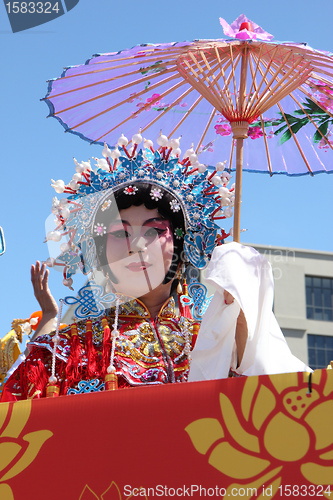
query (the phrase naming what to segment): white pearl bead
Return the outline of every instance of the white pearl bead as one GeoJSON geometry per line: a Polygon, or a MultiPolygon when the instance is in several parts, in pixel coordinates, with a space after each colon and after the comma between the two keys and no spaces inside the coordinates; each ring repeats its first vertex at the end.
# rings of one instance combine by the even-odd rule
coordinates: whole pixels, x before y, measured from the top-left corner
{"type": "Polygon", "coordinates": [[[161,132],[159,136],[157,139],[157,144],[162,147],[166,147],[168,143],[168,139],[167,136],[163,135],[162,134],[161,132]]]}
{"type": "Polygon", "coordinates": [[[100,169],[107,171],[109,170],[109,166],[106,160],[105,159],[101,159],[95,158],[97,167],[100,169]]]}
{"type": "Polygon", "coordinates": [[[106,158],[111,156],[111,151],[107,144],[104,141],[104,149],[102,151],[102,155],[106,158]]]}
{"type": "Polygon", "coordinates": [[[222,198],[221,203],[222,208],[224,206],[230,206],[231,202],[229,198],[225,197],[226,198],[222,198]]]}
{"type": "Polygon", "coordinates": [[[204,173],[207,169],[207,166],[203,164],[199,164],[197,168],[198,168],[198,172],[200,173],[204,173]]]}
{"type": "Polygon", "coordinates": [[[61,240],[62,236],[61,232],[59,231],[51,231],[47,233],[46,238],[46,239],[51,241],[55,241],[57,242],[61,240]]]}
{"type": "Polygon", "coordinates": [[[111,158],[114,159],[118,159],[121,155],[121,154],[118,148],[116,147],[111,153],[111,158]]]}
{"type": "Polygon", "coordinates": [[[81,173],[85,170],[84,166],[78,163],[76,159],[74,157],[74,161],[76,166],[75,168],[76,172],[81,173]]]}
{"type": "Polygon", "coordinates": [[[180,138],[176,139],[170,139],[168,142],[168,147],[172,148],[174,150],[178,149],[180,145],[180,138]]]}
{"type": "Polygon", "coordinates": [[[53,267],[55,263],[56,259],[51,257],[49,257],[45,262],[48,267],[53,267]]]}
{"type": "Polygon", "coordinates": [[[91,169],[90,159],[88,162],[82,161],[81,163],[84,168],[85,172],[86,171],[92,170],[91,169]]]}
{"type": "Polygon", "coordinates": [[[109,365],[107,369],[107,373],[110,374],[115,372],[116,370],[114,366],[110,365],[109,365]]]}
{"type": "Polygon", "coordinates": [[[195,152],[192,146],[190,149],[186,150],[185,155],[184,153],[184,158],[188,158],[192,155],[196,153],[195,152]]]}
{"type": "Polygon", "coordinates": [[[59,194],[64,192],[65,186],[65,185],[64,181],[60,180],[54,181],[52,178],[51,181],[51,185],[55,190],[59,194]]]}
{"type": "Polygon", "coordinates": [[[120,146],[124,146],[126,147],[128,143],[128,139],[122,134],[120,138],[118,140],[118,145],[120,146]]]}
{"type": "Polygon", "coordinates": [[[51,384],[55,384],[57,381],[57,377],[51,375],[49,378],[49,383],[51,384]]]}
{"type": "Polygon", "coordinates": [[[153,147],[153,142],[151,140],[145,139],[144,140],[144,147],[149,149],[153,147]]]}
{"type": "Polygon", "coordinates": [[[230,180],[231,176],[232,175],[227,172],[223,172],[221,176],[223,181],[224,182],[228,182],[230,180]]]}
{"type": "Polygon", "coordinates": [[[72,278],[67,278],[69,279],[64,279],[63,282],[64,285],[68,287],[71,287],[73,283],[73,282],[72,278]]]}
{"type": "Polygon", "coordinates": [[[142,141],[143,140],[141,135],[139,132],[138,134],[134,134],[132,137],[132,142],[135,144],[140,144],[142,141]]]}
{"type": "Polygon", "coordinates": [[[212,183],[216,186],[217,186],[221,183],[221,179],[220,177],[215,175],[211,180],[212,183]]]}
{"type": "Polygon", "coordinates": [[[223,171],[225,169],[226,161],[222,162],[218,162],[215,167],[216,170],[219,171],[223,171]]]}
{"type": "Polygon", "coordinates": [[[233,213],[233,212],[232,208],[228,207],[224,209],[224,215],[228,218],[232,217],[233,213]]]}
{"type": "Polygon", "coordinates": [[[74,182],[77,182],[82,180],[82,175],[79,173],[75,173],[77,174],[74,174],[72,179],[73,179],[74,182]]]}
{"type": "Polygon", "coordinates": [[[63,243],[60,245],[60,249],[62,253],[65,253],[69,251],[70,249],[70,245],[67,243],[63,243]]]}
{"type": "Polygon", "coordinates": [[[79,185],[73,180],[71,180],[68,185],[72,190],[76,190],[79,189],[79,185]]]}
{"type": "Polygon", "coordinates": [[[219,195],[223,198],[221,199],[228,197],[230,193],[229,192],[228,188],[224,187],[220,187],[219,190],[219,195]]]}
{"type": "Polygon", "coordinates": [[[70,212],[69,208],[65,207],[61,209],[61,215],[66,219],[70,216],[70,212]]]}
{"type": "Polygon", "coordinates": [[[193,155],[192,153],[189,157],[189,161],[190,159],[191,164],[193,164],[198,161],[198,158],[196,154],[194,153],[193,155]]]}

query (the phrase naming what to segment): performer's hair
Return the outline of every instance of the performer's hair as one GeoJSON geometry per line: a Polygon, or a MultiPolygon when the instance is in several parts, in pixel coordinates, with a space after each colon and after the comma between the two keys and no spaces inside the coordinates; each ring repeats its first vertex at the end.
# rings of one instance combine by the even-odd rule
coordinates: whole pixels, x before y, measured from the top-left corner
{"type": "MultiPolygon", "coordinates": [[[[135,190],[135,194],[126,194],[123,187],[111,195],[108,200],[112,202],[108,210],[102,210],[105,201],[99,208],[96,214],[95,221],[103,224],[108,228],[112,220],[116,217],[120,210],[126,209],[132,206],[138,206],[143,205],[148,209],[157,209],[159,214],[170,222],[172,234],[173,234],[174,254],[171,265],[164,279],[163,284],[170,282],[174,277],[179,265],[183,262],[182,258],[183,256],[184,240],[183,236],[175,238],[175,230],[182,230],[183,235],[185,234],[185,223],[182,208],[174,212],[171,207],[172,201],[177,201],[170,193],[161,187],[157,187],[148,182],[131,183],[131,187],[135,190]],[[150,195],[152,188],[159,189],[162,195],[161,199],[153,199],[150,195]]],[[[110,269],[107,260],[106,250],[108,234],[95,237],[95,241],[99,265],[103,270],[107,269],[110,279],[116,283],[117,281],[110,269]]]]}

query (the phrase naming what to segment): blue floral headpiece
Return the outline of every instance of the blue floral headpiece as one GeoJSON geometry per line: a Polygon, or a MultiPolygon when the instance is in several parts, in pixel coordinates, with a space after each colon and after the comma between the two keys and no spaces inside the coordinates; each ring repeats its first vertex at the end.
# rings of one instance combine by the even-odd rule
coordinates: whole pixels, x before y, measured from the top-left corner
{"type": "Polygon", "coordinates": [[[163,196],[163,190],[169,192],[173,199],[170,203],[170,207],[173,212],[182,211],[185,222],[185,234],[180,234],[181,230],[175,228],[175,237],[184,238],[184,249],[189,262],[198,269],[203,269],[208,263],[215,246],[222,243],[227,234],[217,225],[216,220],[232,217],[234,197],[234,186],[227,188],[231,175],[224,171],[225,162],[217,164],[213,172],[207,170],[207,166],[199,163],[197,156],[192,148],[186,151],[183,160],[180,160],[179,139],[169,139],[161,134],[157,141],[160,146],[159,150],[154,150],[152,142],[144,139],[143,149],[138,150],[138,146],[142,141],[141,134],[132,137],[133,147],[127,150],[128,140],[123,136],[119,139],[118,144],[112,151],[105,145],[102,159],[95,158],[96,169],[92,168],[90,161],[79,163],[74,159],[77,171],[67,186],[60,180],[51,182],[57,193],[68,193],[69,197],[59,200],[54,197],[52,211],[56,216],[57,228],[47,234],[46,240],[60,241],[66,234],[68,241],[60,246],[62,253],[55,259],[49,258],[46,262],[49,266],[60,265],[64,267],[64,284],[71,287],[73,275],[79,270],[88,275],[97,268],[95,241],[96,236],[106,233],[106,228],[95,219],[98,210],[108,210],[112,202],[110,196],[120,189],[130,196],[137,190],[135,184],[142,182],[151,184],[150,196],[157,201],[163,196]]]}

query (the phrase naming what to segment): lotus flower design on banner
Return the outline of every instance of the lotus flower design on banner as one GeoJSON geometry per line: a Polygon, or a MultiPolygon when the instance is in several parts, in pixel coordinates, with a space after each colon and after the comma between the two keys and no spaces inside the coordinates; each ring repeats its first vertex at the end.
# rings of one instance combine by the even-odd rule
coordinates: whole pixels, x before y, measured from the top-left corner
{"type": "MultiPolygon", "coordinates": [[[[301,484],[309,491],[310,485],[322,485],[321,496],[330,498],[329,487],[332,483],[333,473],[333,428],[331,424],[333,412],[333,370],[313,372],[310,393],[308,385],[309,374],[290,374],[267,377],[249,377],[245,382],[240,401],[231,400],[221,392],[219,396],[222,419],[210,418],[203,418],[190,423],[185,429],[197,451],[206,456],[210,465],[229,478],[240,482],[229,485],[226,496],[231,493],[232,488],[245,488],[262,491],[263,485],[270,488],[270,498],[274,497],[288,482],[287,478],[294,477],[293,484],[301,484]],[[291,388],[290,379],[294,379],[291,388]]],[[[248,499],[256,497],[255,495],[243,497],[248,499]]]]}
{"type": "MultiPolygon", "coordinates": [[[[78,500],[123,500],[122,494],[117,484],[113,480],[112,482],[106,491],[99,496],[86,484],[78,500]]],[[[133,498],[134,496],[138,496],[147,500],[148,500],[147,495],[135,495],[133,494],[129,496],[126,496],[126,500],[133,498]]]]}
{"type": "Polygon", "coordinates": [[[31,411],[31,399],[13,404],[5,403],[0,403],[0,496],[1,500],[14,500],[13,492],[7,481],[18,475],[34,461],[45,441],[54,434],[48,430],[39,430],[23,435],[23,430],[29,419],[31,411]]]}

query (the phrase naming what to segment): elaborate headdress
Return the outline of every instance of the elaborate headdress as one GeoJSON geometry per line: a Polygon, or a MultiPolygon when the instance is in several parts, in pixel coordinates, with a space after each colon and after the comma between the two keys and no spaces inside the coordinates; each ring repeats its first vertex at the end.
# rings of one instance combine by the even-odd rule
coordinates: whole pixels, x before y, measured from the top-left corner
{"type": "MultiPolygon", "coordinates": [[[[57,193],[68,193],[69,197],[59,200],[54,197],[52,211],[56,218],[57,228],[47,234],[47,240],[60,241],[66,234],[68,241],[60,245],[61,253],[56,259],[49,258],[46,263],[50,266],[59,265],[64,266],[64,284],[71,288],[73,275],[80,269],[85,275],[94,271],[99,267],[95,240],[107,233],[107,227],[99,219],[102,212],[108,211],[115,201],[114,194],[121,190],[123,196],[133,197],[138,189],[138,184],[143,183],[148,187],[149,196],[157,203],[164,197],[172,213],[182,212],[185,225],[181,228],[173,227],[174,238],[183,239],[185,254],[189,262],[198,269],[204,268],[208,263],[213,250],[228,235],[216,224],[216,220],[232,216],[233,194],[234,187],[227,189],[231,174],[224,172],[225,163],[218,163],[213,172],[208,172],[206,165],[200,164],[197,156],[192,148],[186,151],[184,158],[180,160],[179,139],[170,139],[161,134],[158,139],[159,151],[154,151],[152,141],[144,140],[142,149],[138,151],[138,145],[143,141],[140,133],[132,137],[133,146],[128,150],[128,141],[123,135],[112,152],[106,144],[102,152],[103,159],[96,159],[95,170],[89,162],[78,163],[74,158],[76,172],[67,186],[62,180],[51,182],[57,193]]],[[[115,342],[119,334],[118,327],[119,302],[124,299],[113,293],[104,293],[101,286],[89,281],[78,293],[78,297],[67,297],[62,302],[68,304],[79,304],[74,313],[77,318],[98,317],[102,314],[105,305],[115,304],[115,318],[111,334],[112,340],[110,359],[106,356],[108,365],[105,382],[114,388],[118,382],[114,364],[115,342]]],[[[185,341],[184,351],[190,360],[190,337],[186,318],[189,305],[193,305],[193,319],[201,317],[208,305],[210,299],[206,299],[206,293],[201,293],[204,286],[196,282],[189,285],[189,296],[181,290],[179,294],[179,304],[183,311],[182,325],[185,341]]],[[[53,338],[54,345],[52,353],[52,373],[49,379],[49,391],[57,390],[55,372],[55,363],[62,303],[59,310],[56,334],[53,338]]],[[[79,342],[74,325],[73,342],[71,346],[72,358],[78,358],[79,342]]]]}
{"type": "Polygon", "coordinates": [[[233,197],[234,186],[227,188],[231,175],[224,171],[225,163],[219,162],[213,172],[207,170],[207,166],[200,163],[193,149],[188,150],[180,161],[179,139],[169,139],[161,134],[158,139],[159,150],[154,150],[151,140],[144,140],[142,149],[138,150],[138,146],[142,141],[142,136],[137,134],[132,137],[133,147],[128,151],[128,140],[122,135],[112,152],[106,144],[102,152],[103,159],[96,159],[95,169],[89,162],[78,163],[74,158],[76,172],[68,185],[60,180],[51,182],[57,193],[68,193],[69,197],[59,200],[54,197],[52,211],[56,218],[57,228],[47,234],[47,240],[60,241],[66,234],[68,241],[60,245],[62,253],[55,259],[50,258],[46,261],[49,266],[60,265],[64,266],[64,284],[68,286],[72,284],[72,277],[79,269],[85,274],[92,272],[97,266],[95,239],[106,231],[106,227],[97,220],[96,215],[99,209],[108,210],[112,202],[112,194],[119,190],[130,196],[136,192],[135,184],[142,182],[151,184],[150,197],[158,201],[166,190],[173,198],[169,205],[173,212],[182,211],[185,222],[185,234],[175,227],[175,237],[184,238],[184,248],[188,261],[199,270],[207,266],[215,245],[222,243],[227,234],[216,223],[216,219],[224,219],[232,216],[233,197]]]}

